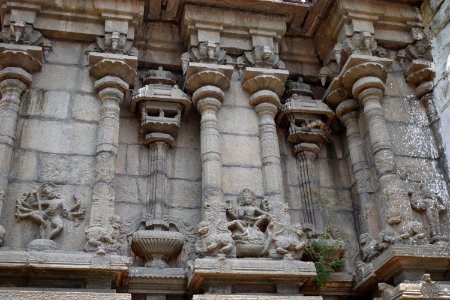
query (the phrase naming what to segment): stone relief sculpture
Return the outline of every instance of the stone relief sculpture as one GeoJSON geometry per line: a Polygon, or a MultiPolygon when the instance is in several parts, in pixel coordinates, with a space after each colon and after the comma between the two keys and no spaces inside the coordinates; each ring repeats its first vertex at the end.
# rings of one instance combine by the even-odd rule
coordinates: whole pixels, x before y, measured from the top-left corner
{"type": "Polygon", "coordinates": [[[235,243],[231,235],[231,231],[227,228],[223,226],[225,224],[217,224],[217,226],[211,226],[211,223],[207,221],[201,221],[198,226],[198,234],[197,241],[195,247],[196,252],[202,257],[209,256],[215,256],[219,254],[223,254],[230,257],[235,257],[235,243]]]}
{"type": "Polygon", "coordinates": [[[39,238],[31,242],[29,246],[29,250],[41,250],[56,249],[56,244],[53,240],[61,234],[65,227],[64,219],[74,222],[76,227],[85,218],[85,209],[81,207],[81,202],[73,195],[74,204],[69,209],[65,200],[61,198],[57,191],[58,187],[51,183],[44,183],[35,191],[24,195],[24,199],[18,199],[16,206],[16,217],[18,221],[29,219],[39,226],[39,238]]]}
{"type": "Polygon", "coordinates": [[[301,224],[286,225],[279,222],[269,213],[269,207],[265,198],[256,196],[250,189],[245,189],[237,196],[236,205],[229,204],[225,211],[227,222],[222,222],[219,216],[217,222],[202,221],[198,227],[198,235],[196,245],[196,251],[201,257],[210,256],[216,256],[221,254],[231,257],[267,257],[276,259],[280,259],[287,255],[295,259],[301,259],[306,244],[306,238],[301,224]]]}
{"type": "Polygon", "coordinates": [[[426,221],[429,227],[430,231],[430,241],[432,244],[437,243],[445,243],[449,240],[443,233],[440,222],[442,214],[447,211],[447,206],[444,202],[442,198],[435,193],[431,192],[429,188],[424,185],[421,185],[418,192],[412,194],[410,199],[412,208],[416,211],[424,215],[426,221]]]}
{"type": "Polygon", "coordinates": [[[268,234],[264,251],[269,257],[274,258],[282,258],[286,255],[288,255],[294,259],[301,259],[303,255],[304,250],[307,244],[306,238],[301,224],[297,223],[290,226],[286,227],[276,222],[271,222],[267,228],[268,234]]]}
{"type": "Polygon", "coordinates": [[[368,233],[361,233],[359,241],[360,241],[361,259],[362,261],[367,262],[378,256],[380,252],[379,248],[379,244],[376,240],[372,239],[368,233]]]}
{"type": "Polygon", "coordinates": [[[107,253],[114,254],[123,255],[126,253],[128,246],[128,238],[130,235],[129,231],[127,231],[118,216],[112,216],[110,219],[110,226],[106,229],[102,227],[97,226],[89,228],[85,231],[87,241],[84,248],[86,252],[95,252],[98,254],[103,255],[107,253]]]}

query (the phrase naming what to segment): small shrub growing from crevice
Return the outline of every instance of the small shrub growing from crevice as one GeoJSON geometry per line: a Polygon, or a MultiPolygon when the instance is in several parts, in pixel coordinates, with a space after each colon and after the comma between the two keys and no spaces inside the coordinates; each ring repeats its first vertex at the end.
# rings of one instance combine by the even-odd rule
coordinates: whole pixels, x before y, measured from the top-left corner
{"type": "Polygon", "coordinates": [[[332,272],[342,266],[345,261],[345,257],[339,257],[343,250],[344,244],[342,240],[337,240],[332,237],[330,219],[329,219],[322,233],[315,236],[308,235],[309,244],[305,249],[305,253],[308,258],[315,263],[317,275],[314,280],[314,283],[317,288],[323,288],[329,280],[332,272]]]}

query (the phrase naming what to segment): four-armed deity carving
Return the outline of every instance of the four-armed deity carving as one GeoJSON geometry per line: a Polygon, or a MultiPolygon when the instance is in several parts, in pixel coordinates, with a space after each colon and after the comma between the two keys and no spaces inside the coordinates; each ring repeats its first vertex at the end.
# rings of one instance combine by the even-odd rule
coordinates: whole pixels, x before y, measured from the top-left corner
{"type": "Polygon", "coordinates": [[[219,254],[224,254],[231,257],[259,257],[282,258],[286,255],[297,259],[301,259],[306,242],[306,238],[303,231],[301,224],[295,224],[287,226],[279,222],[270,214],[267,201],[264,197],[257,197],[250,189],[244,189],[237,197],[237,205],[230,204],[226,210],[226,222],[218,222],[214,224],[204,221],[199,224],[198,235],[196,247],[196,251],[202,256],[215,256],[219,254]]]}

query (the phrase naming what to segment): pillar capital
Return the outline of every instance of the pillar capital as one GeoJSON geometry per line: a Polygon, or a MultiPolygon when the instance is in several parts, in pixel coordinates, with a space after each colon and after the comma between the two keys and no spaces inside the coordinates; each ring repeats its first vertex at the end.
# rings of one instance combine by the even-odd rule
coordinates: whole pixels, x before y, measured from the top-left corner
{"type": "Polygon", "coordinates": [[[365,77],[359,79],[353,84],[352,93],[355,98],[360,100],[363,103],[372,96],[377,97],[380,101],[383,96],[385,87],[384,82],[380,78],[376,77],[369,76],[365,77]]]}
{"type": "Polygon", "coordinates": [[[0,43],[0,67],[4,68],[11,67],[16,67],[21,68],[27,72],[32,74],[41,70],[42,64],[43,54],[42,47],[35,46],[25,45],[8,44],[0,43]]]}
{"type": "Polygon", "coordinates": [[[357,118],[359,114],[359,105],[357,101],[353,99],[347,99],[339,104],[336,108],[336,114],[337,118],[343,122],[345,124],[348,120],[353,119],[357,119],[357,118]]]}
{"type": "Polygon", "coordinates": [[[119,54],[108,53],[90,52],[89,55],[89,61],[90,65],[89,71],[90,75],[96,79],[100,79],[108,76],[112,77],[116,77],[120,79],[129,85],[134,85],[134,83],[137,73],[136,71],[138,62],[137,57],[119,54]]]}
{"type": "Polygon", "coordinates": [[[242,80],[242,86],[244,90],[252,94],[262,90],[266,90],[271,91],[280,97],[284,92],[284,85],[289,75],[289,70],[261,68],[247,67],[246,66],[242,80]]]}
{"type": "Polygon", "coordinates": [[[197,106],[199,112],[202,112],[207,106],[211,105],[215,106],[217,111],[220,107],[224,99],[224,93],[221,88],[215,86],[209,85],[208,85],[197,88],[193,94],[192,100],[193,104],[197,106]]]}
{"type": "Polygon", "coordinates": [[[98,93],[99,98],[103,101],[107,99],[113,99],[120,103],[121,103],[123,99],[126,92],[128,92],[128,84],[124,81],[118,77],[112,76],[105,76],[95,82],[95,87],[98,93]]]}
{"type": "Polygon", "coordinates": [[[185,89],[190,93],[194,93],[196,91],[200,88],[205,86],[209,86],[216,87],[223,91],[229,90],[230,83],[230,79],[234,69],[234,67],[230,65],[222,65],[205,63],[189,62],[186,73],[185,89]]]}
{"type": "Polygon", "coordinates": [[[387,71],[392,61],[390,59],[377,57],[368,55],[352,54],[347,60],[340,73],[340,74],[333,79],[324,95],[324,100],[329,106],[336,107],[343,101],[345,101],[351,93],[357,100],[360,93],[366,88],[376,87],[384,91],[384,82],[386,81],[387,71]],[[357,88],[354,87],[357,82],[357,88]]]}

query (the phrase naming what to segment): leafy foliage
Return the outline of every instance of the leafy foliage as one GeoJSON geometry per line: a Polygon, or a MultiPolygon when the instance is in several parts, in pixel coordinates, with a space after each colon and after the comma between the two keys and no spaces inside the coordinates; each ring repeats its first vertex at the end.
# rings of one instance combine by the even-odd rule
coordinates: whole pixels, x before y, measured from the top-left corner
{"type": "Polygon", "coordinates": [[[331,272],[342,266],[345,261],[345,257],[339,258],[336,255],[336,248],[340,248],[342,241],[333,239],[331,232],[331,223],[329,219],[322,233],[315,237],[307,236],[310,240],[309,246],[305,248],[305,252],[315,264],[317,275],[314,280],[314,283],[317,288],[322,288],[329,281],[331,272]]]}
{"type": "Polygon", "coordinates": [[[288,91],[292,89],[293,81],[294,80],[287,80],[285,84],[285,90],[288,91]]]}

